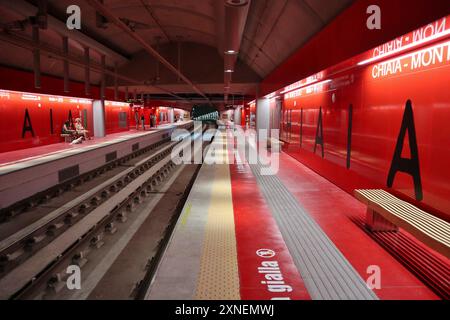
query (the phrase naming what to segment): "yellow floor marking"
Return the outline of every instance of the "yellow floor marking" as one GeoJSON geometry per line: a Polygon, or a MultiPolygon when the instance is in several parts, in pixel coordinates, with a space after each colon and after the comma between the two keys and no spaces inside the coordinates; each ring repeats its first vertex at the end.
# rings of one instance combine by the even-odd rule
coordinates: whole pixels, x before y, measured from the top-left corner
{"type": "Polygon", "coordinates": [[[181,221],[181,225],[184,226],[186,223],[189,216],[191,212],[192,204],[190,203],[189,202],[182,217],[181,221]]]}
{"type": "Polygon", "coordinates": [[[221,165],[214,165],[214,180],[212,188],[211,202],[208,211],[208,219],[206,225],[199,275],[196,293],[196,299],[207,300],[236,300],[240,299],[238,267],[233,207],[232,202],[231,184],[229,166],[225,164],[221,165]]]}

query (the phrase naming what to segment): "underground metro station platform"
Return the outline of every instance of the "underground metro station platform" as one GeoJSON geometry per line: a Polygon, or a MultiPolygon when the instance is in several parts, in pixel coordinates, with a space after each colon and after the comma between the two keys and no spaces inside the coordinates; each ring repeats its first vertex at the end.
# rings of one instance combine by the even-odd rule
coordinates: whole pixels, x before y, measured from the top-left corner
{"type": "Polygon", "coordinates": [[[450,297],[450,95],[450,1],[327,0],[210,0],[73,1],[15,0],[0,2],[0,300],[145,300],[141,307],[161,312],[161,319],[220,318],[221,314],[235,317],[291,319],[286,314],[303,308],[328,309],[369,300],[419,301],[431,300],[445,307],[450,297]],[[325,306],[331,300],[341,300],[340,304],[325,306]]]}

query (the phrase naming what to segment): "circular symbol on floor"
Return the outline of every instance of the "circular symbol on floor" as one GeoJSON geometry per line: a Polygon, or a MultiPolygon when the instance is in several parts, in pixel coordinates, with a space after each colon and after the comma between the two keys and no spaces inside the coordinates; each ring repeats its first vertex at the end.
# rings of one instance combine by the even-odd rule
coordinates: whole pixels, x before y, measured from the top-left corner
{"type": "Polygon", "coordinates": [[[276,253],[273,250],[269,249],[260,249],[256,251],[256,253],[259,257],[264,258],[270,258],[274,257],[276,253]]]}

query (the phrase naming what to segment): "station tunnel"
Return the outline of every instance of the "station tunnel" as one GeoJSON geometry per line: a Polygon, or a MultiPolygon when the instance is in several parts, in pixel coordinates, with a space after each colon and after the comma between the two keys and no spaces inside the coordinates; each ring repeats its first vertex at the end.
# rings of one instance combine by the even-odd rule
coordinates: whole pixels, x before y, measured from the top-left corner
{"type": "Polygon", "coordinates": [[[191,304],[155,305],[181,316],[212,316],[217,310],[193,307],[192,300],[233,301],[234,316],[263,316],[273,308],[296,308],[301,305],[277,305],[275,300],[449,300],[450,294],[450,99],[450,2],[445,0],[208,0],[142,0],[130,1],[108,0],[1,0],[0,11],[0,300],[183,300],[191,304]],[[248,300],[248,309],[239,301],[248,300]]]}

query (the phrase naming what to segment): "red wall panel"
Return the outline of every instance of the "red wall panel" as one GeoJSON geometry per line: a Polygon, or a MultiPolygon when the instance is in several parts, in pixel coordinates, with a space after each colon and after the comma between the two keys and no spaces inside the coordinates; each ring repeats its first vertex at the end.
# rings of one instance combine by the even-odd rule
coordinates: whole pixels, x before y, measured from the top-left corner
{"type": "Polygon", "coordinates": [[[128,103],[121,102],[105,101],[105,124],[106,134],[116,133],[119,132],[128,131],[130,127],[130,107],[128,103]],[[121,125],[119,117],[122,113],[125,118],[126,122],[121,125]]]}
{"type": "MultiPolygon", "coordinates": [[[[61,142],[64,140],[60,136],[63,123],[69,119],[70,114],[72,119],[81,118],[83,123],[92,136],[93,132],[92,99],[55,96],[5,90],[0,90],[0,112],[1,116],[0,121],[1,126],[0,131],[2,138],[0,142],[0,152],[10,151],[44,145],[61,142]],[[33,133],[29,129],[22,135],[23,128],[29,126],[30,122],[33,129],[33,133]],[[29,119],[25,118],[28,111],[29,119]]],[[[129,130],[130,120],[130,108],[128,103],[108,101],[105,101],[105,120],[106,134],[120,132],[129,130]],[[121,123],[118,115],[123,112],[126,121],[121,123]]]]}
{"type": "Polygon", "coordinates": [[[156,106],[152,103],[143,107],[138,107],[130,108],[129,114],[130,124],[130,128],[136,128],[135,114],[138,113],[139,125],[139,129],[141,125],[141,118],[143,114],[144,120],[146,128],[150,127],[150,115],[155,114],[156,125],[164,124],[169,123],[169,107],[160,106],[156,106]]]}
{"type": "MultiPolygon", "coordinates": [[[[357,188],[385,188],[397,195],[410,201],[445,219],[450,221],[450,128],[447,123],[450,118],[450,92],[447,87],[450,82],[450,17],[440,20],[439,30],[442,37],[410,50],[395,54],[387,58],[362,65],[357,65],[369,56],[377,57],[376,49],[358,56],[321,72],[316,78],[326,80],[284,94],[283,108],[282,138],[289,142],[286,151],[322,175],[350,193],[357,188]],[[416,196],[412,175],[401,172],[396,174],[392,188],[388,188],[387,179],[399,135],[406,104],[409,99],[412,104],[413,116],[417,141],[420,173],[423,192],[423,200],[416,196]],[[317,145],[315,154],[313,153],[316,137],[320,108],[322,109],[324,153],[322,160],[321,146],[317,145]],[[347,150],[350,104],[353,108],[350,169],[347,169],[347,150]],[[302,138],[300,147],[300,129],[302,123],[302,138]],[[303,122],[299,119],[303,111],[303,122]]],[[[411,158],[407,133],[401,157],[411,158]]]]}
{"type": "Polygon", "coordinates": [[[87,124],[87,129],[92,132],[93,128],[92,121],[92,104],[90,100],[57,96],[31,94],[12,91],[0,90],[0,133],[1,137],[0,144],[0,152],[4,152],[9,151],[54,143],[61,142],[62,138],[60,136],[63,123],[71,116],[73,120],[78,117],[82,119],[83,123],[87,124]],[[23,127],[29,127],[31,122],[32,132],[28,129],[23,136],[23,127]],[[29,118],[25,118],[28,111],[29,118]]]}
{"type": "MultiPolygon", "coordinates": [[[[67,97],[63,90],[63,80],[58,78],[49,76],[42,76],[42,85],[40,89],[34,88],[33,73],[0,66],[0,88],[4,89],[0,98],[1,125],[0,132],[4,138],[0,143],[0,152],[3,152],[61,142],[61,128],[63,123],[68,117],[70,109],[74,120],[76,117],[86,118],[88,130],[93,134],[92,117],[92,104],[90,99],[99,99],[100,93],[99,87],[91,85],[91,95],[85,95],[84,83],[70,82],[70,96],[83,97],[77,98],[67,97]],[[31,120],[35,136],[33,137],[28,131],[22,139],[22,132],[26,108],[31,120]],[[21,98],[24,94],[34,95],[37,100],[28,100],[21,98]],[[53,133],[51,133],[50,116],[50,109],[52,110],[53,122],[53,133]],[[59,102],[49,100],[51,94],[54,99],[59,98],[59,102]],[[80,100],[84,103],[76,103],[80,100]]],[[[128,118],[129,108],[127,103],[117,107],[117,102],[106,101],[105,110],[105,125],[107,134],[129,130],[129,126],[123,127],[119,126],[119,112],[126,112],[128,118]]],[[[114,90],[106,89],[106,99],[114,99],[114,90]]],[[[124,98],[124,94],[120,93],[119,98],[124,98]]]]}
{"type": "MultiPolygon", "coordinates": [[[[156,114],[156,107],[146,108],[148,107],[133,107],[135,108],[130,108],[130,128],[136,128],[135,114],[137,113],[138,116],[139,128],[141,128],[141,117],[144,116],[144,122],[146,127],[148,128],[150,124],[150,115],[152,114],[156,114]]],[[[157,117],[155,121],[158,121],[157,117]]]]}

